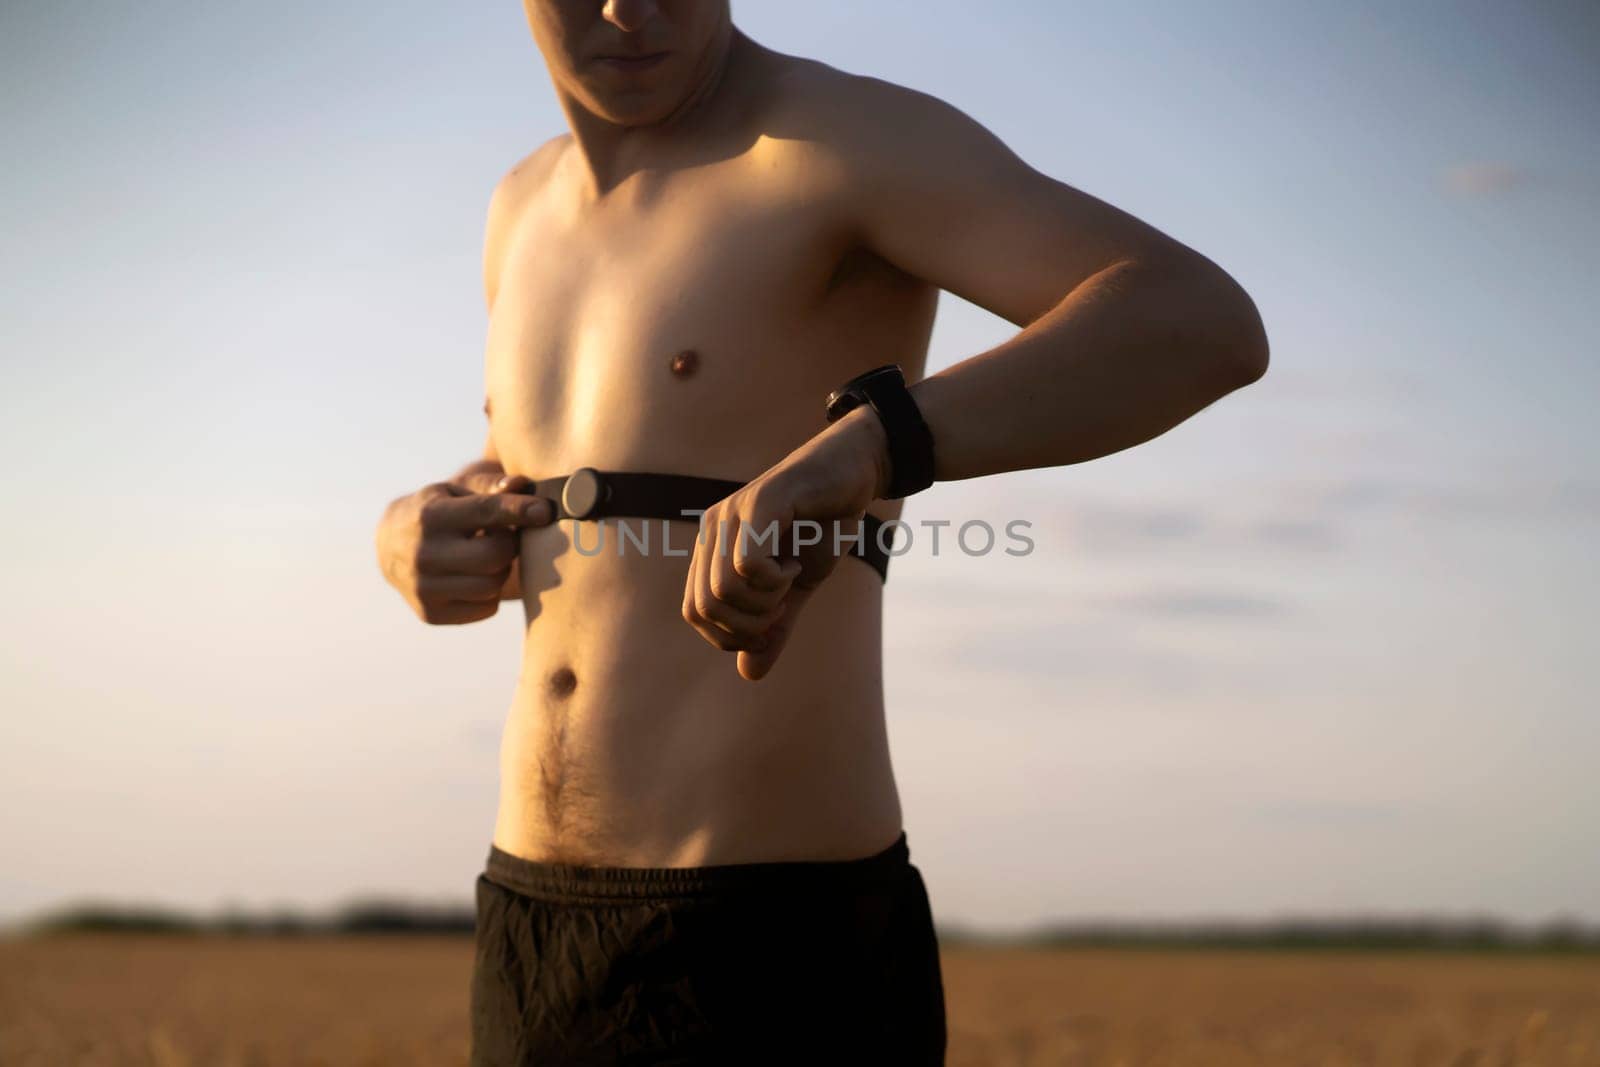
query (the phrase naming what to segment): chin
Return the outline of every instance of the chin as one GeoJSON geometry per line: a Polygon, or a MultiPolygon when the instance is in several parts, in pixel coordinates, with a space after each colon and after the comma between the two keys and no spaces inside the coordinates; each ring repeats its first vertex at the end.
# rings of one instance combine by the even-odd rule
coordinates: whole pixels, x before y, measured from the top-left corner
{"type": "Polygon", "coordinates": [[[634,87],[620,87],[615,84],[599,85],[591,83],[584,85],[585,106],[594,114],[613,124],[625,126],[642,126],[660,122],[672,114],[687,95],[687,88],[676,85],[641,85],[634,87]]]}
{"type": "Polygon", "coordinates": [[[652,97],[635,99],[604,99],[597,101],[590,109],[604,120],[615,125],[630,127],[652,125],[662,121],[672,113],[675,102],[652,97]]]}

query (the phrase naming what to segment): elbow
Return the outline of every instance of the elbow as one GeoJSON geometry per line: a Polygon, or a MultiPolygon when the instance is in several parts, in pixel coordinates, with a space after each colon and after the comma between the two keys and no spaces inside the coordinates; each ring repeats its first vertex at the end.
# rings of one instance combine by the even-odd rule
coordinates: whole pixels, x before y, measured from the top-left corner
{"type": "Polygon", "coordinates": [[[1198,317],[1207,324],[1205,350],[1209,352],[1219,376],[1231,390],[1256,382],[1265,375],[1270,361],[1270,348],[1263,320],[1254,301],[1237,281],[1220,268],[1207,261],[1203,279],[1197,279],[1194,289],[1205,311],[1198,317]]]}
{"type": "Polygon", "coordinates": [[[1257,381],[1265,375],[1270,360],[1269,345],[1264,323],[1254,301],[1234,278],[1208,258],[1183,247],[1175,253],[1146,257],[1142,262],[1161,291],[1173,325],[1172,339],[1204,367],[1206,375],[1225,393],[1257,381]]]}
{"type": "Polygon", "coordinates": [[[1237,310],[1232,319],[1233,324],[1228,333],[1229,338],[1226,361],[1235,376],[1239,387],[1253,383],[1264,376],[1270,362],[1270,348],[1263,320],[1253,300],[1235,282],[1234,287],[1237,291],[1237,310]]]}

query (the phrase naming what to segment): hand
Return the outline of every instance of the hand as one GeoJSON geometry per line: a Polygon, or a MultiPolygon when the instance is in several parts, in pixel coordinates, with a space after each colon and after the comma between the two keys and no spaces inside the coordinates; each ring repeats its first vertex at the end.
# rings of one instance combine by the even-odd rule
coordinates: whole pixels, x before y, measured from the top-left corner
{"type": "MultiPolygon", "coordinates": [[[[840,537],[854,535],[869,503],[888,489],[887,437],[875,412],[865,406],[852,411],[768,471],[704,512],[689,567],[682,610],[683,618],[716,648],[738,652],[736,668],[745,679],[757,682],[771,670],[787,642],[802,607],[840,561],[834,550],[836,522],[840,537]],[[797,547],[794,526],[807,519],[821,525],[821,542],[797,547]]],[[[802,526],[805,538],[816,534],[802,526]]]]}
{"type": "Polygon", "coordinates": [[[423,621],[433,624],[458,624],[483,620],[495,614],[518,557],[518,529],[548,525],[555,517],[553,502],[517,490],[527,488],[527,478],[492,479],[474,474],[469,481],[472,486],[494,490],[480,493],[451,482],[435,483],[389,504],[377,531],[377,550],[381,571],[423,621]]]}

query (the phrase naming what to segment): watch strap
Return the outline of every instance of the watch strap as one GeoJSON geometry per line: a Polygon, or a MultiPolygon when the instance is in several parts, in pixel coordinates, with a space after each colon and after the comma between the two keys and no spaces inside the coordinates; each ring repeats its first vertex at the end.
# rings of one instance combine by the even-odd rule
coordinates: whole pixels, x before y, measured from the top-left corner
{"type": "Polygon", "coordinates": [[[884,494],[885,499],[901,499],[928,488],[934,482],[935,468],[934,442],[931,432],[905,382],[903,373],[898,364],[889,364],[859,375],[829,396],[828,419],[831,423],[864,403],[872,407],[885,430],[890,464],[890,483],[884,494]]]}

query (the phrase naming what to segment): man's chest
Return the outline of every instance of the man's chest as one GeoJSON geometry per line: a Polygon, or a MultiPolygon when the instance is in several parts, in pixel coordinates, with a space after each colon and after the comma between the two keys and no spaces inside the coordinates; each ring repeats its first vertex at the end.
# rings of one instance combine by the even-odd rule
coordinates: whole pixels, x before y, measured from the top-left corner
{"type": "MultiPolygon", "coordinates": [[[[620,186],[603,209],[576,218],[553,207],[558,197],[539,197],[518,219],[503,257],[487,352],[486,381],[496,445],[509,470],[548,476],[577,465],[670,468],[736,477],[763,468],[781,443],[791,446],[816,429],[826,388],[853,364],[848,318],[862,310],[836,298],[842,287],[872,285],[871,277],[841,277],[840,264],[853,262],[838,203],[784,179],[757,180],[748,158],[620,186]]],[[[892,319],[898,312],[891,299],[875,313],[892,319]]]]}

